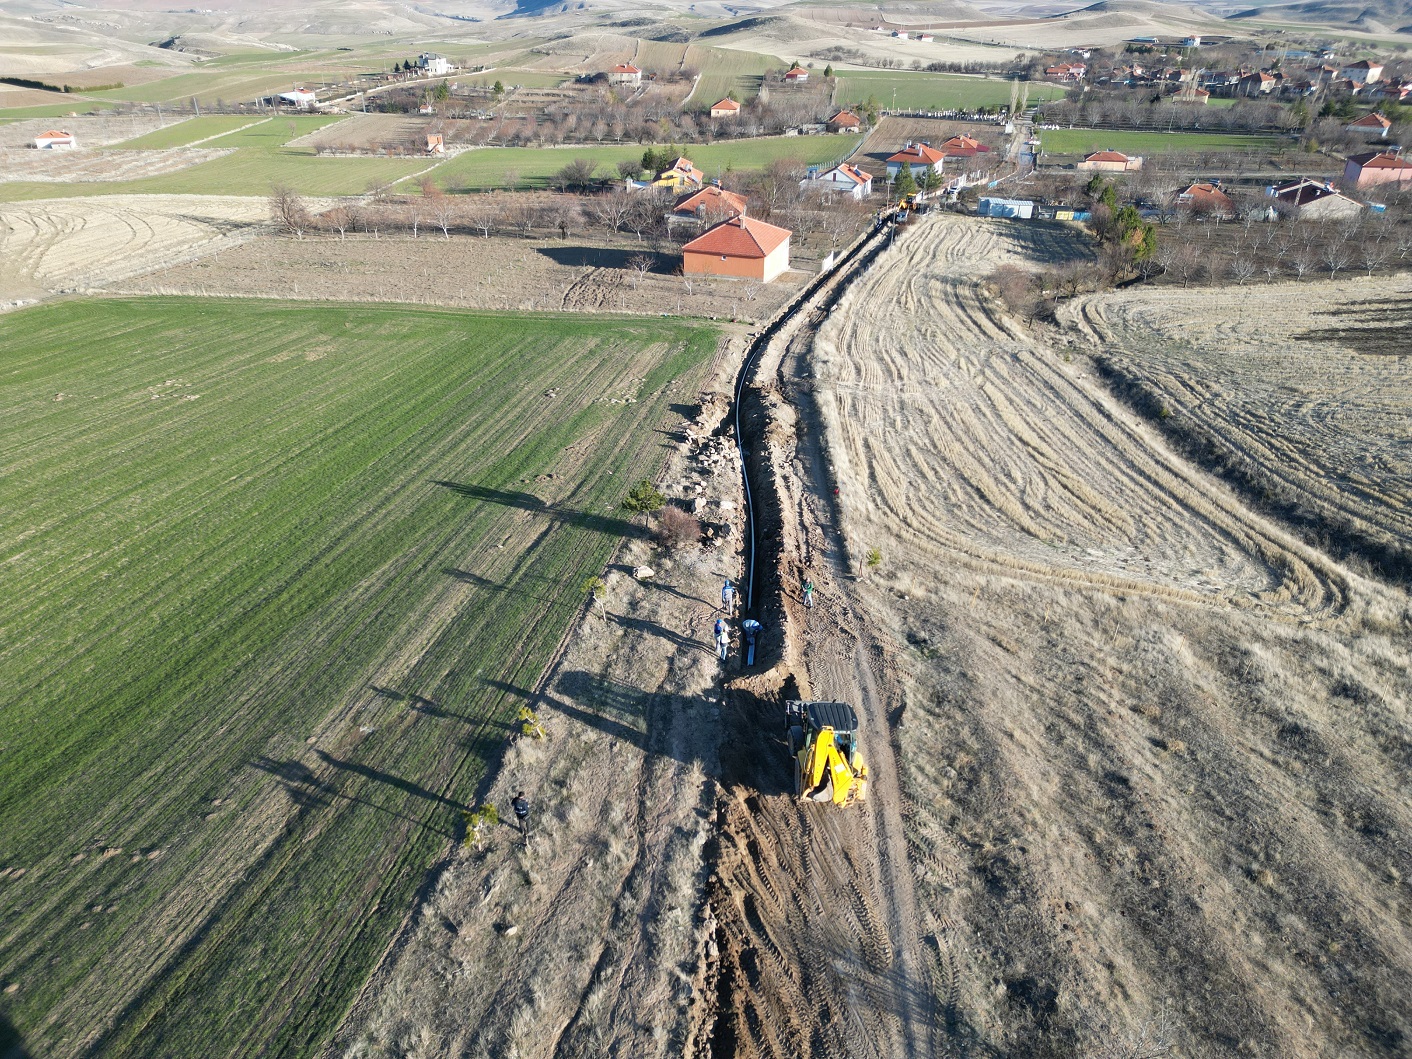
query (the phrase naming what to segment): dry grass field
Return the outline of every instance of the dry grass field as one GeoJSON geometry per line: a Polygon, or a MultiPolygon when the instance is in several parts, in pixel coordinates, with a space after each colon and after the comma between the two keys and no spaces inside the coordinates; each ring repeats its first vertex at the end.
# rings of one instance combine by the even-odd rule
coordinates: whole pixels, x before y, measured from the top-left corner
{"type": "MultiPolygon", "coordinates": [[[[906,676],[897,692],[885,694],[919,914],[939,955],[931,977],[949,1053],[1042,1056],[1160,1054],[1291,1057],[1404,1055],[1412,1037],[1412,938],[1404,880],[1412,869],[1407,771],[1412,755],[1409,601],[1403,592],[1360,577],[1247,508],[1223,486],[1180,458],[1104,389],[1082,347],[1052,348],[1003,315],[980,291],[976,278],[1002,262],[1032,266],[1084,252],[1067,237],[1038,228],[937,217],[916,226],[851,290],[821,330],[804,384],[826,424],[830,469],[840,488],[840,529],[854,571],[873,547],[882,562],[855,590],[906,676]]],[[[1122,296],[1113,296],[1107,317],[1122,320],[1122,296]]]]}
{"type": "Polygon", "coordinates": [[[1183,437],[1198,456],[1214,463],[1338,549],[1362,558],[1380,573],[1404,581],[1412,576],[1412,349],[1406,332],[1412,307],[1412,276],[1398,276],[1241,289],[1149,290],[1088,299],[1077,306],[1070,320],[1104,346],[1106,366],[1155,407],[1164,428],[1183,437]]]}
{"type": "Polygon", "coordinates": [[[600,231],[567,238],[456,235],[448,239],[429,225],[421,237],[321,236],[302,240],[280,237],[259,240],[216,255],[155,271],[122,284],[123,291],[321,299],[331,296],[501,310],[656,313],[723,319],[757,320],[767,318],[809,278],[805,272],[791,272],[769,284],[673,275],[681,256],[657,252],[625,235],[607,240],[600,231]],[[644,252],[657,261],[652,272],[640,276],[628,262],[644,252]]]}
{"type": "Polygon", "coordinates": [[[97,199],[69,199],[0,204],[0,306],[61,291],[95,289],[233,246],[266,230],[269,213],[265,199],[210,196],[114,196],[97,199]]]}

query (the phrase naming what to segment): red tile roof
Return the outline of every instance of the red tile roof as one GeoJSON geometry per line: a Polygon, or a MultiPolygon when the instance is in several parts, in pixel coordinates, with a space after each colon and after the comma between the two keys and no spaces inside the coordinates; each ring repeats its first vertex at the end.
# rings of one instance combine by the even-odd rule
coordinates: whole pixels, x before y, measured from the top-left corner
{"type": "Polygon", "coordinates": [[[729,214],[742,214],[746,212],[747,204],[744,197],[714,185],[710,185],[683,197],[676,202],[672,212],[678,214],[695,214],[699,208],[729,214]]]}
{"type": "Polygon", "coordinates": [[[721,222],[682,247],[683,251],[713,254],[729,257],[753,258],[757,259],[766,257],[789,239],[792,233],[787,230],[747,216],[740,216],[721,222]]]}
{"type": "Polygon", "coordinates": [[[38,138],[67,138],[72,136],[72,134],[66,131],[56,131],[52,130],[41,133],[38,138]]]}
{"type": "Polygon", "coordinates": [[[841,110],[827,120],[827,124],[844,125],[861,125],[861,119],[855,114],[846,110],[841,110]]]}
{"type": "Polygon", "coordinates": [[[1359,118],[1349,124],[1348,128],[1387,129],[1392,125],[1391,121],[1379,113],[1371,113],[1359,118]]]}
{"type": "Polygon", "coordinates": [[[859,185],[865,184],[871,179],[869,175],[858,168],[848,163],[842,163],[829,172],[837,172],[859,185]]]}
{"type": "Polygon", "coordinates": [[[1119,152],[1113,151],[1099,151],[1086,156],[1085,161],[1108,162],[1129,162],[1129,157],[1119,152]]]}
{"type": "Polygon", "coordinates": [[[627,74],[642,73],[640,69],[629,63],[627,64],[620,64],[614,67],[612,73],[627,74]]]}
{"type": "Polygon", "coordinates": [[[1391,152],[1372,152],[1349,157],[1349,160],[1364,169],[1412,170],[1412,163],[1401,157],[1391,152]]]}
{"type": "Polygon", "coordinates": [[[722,99],[711,105],[710,110],[714,111],[723,109],[730,110],[740,110],[740,104],[734,100],[727,97],[722,99]]]}
{"type": "Polygon", "coordinates": [[[948,157],[969,157],[978,153],[987,152],[991,149],[970,136],[958,135],[950,138],[941,145],[941,152],[948,157]]]}
{"type": "Polygon", "coordinates": [[[917,143],[889,157],[886,162],[906,163],[917,164],[921,163],[933,165],[944,157],[943,153],[925,144],[917,143]]]}

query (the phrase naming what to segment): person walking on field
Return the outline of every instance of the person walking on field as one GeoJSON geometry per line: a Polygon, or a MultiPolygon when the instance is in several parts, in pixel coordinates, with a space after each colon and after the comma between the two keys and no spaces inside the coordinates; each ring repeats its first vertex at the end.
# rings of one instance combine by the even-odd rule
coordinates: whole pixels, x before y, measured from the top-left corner
{"type": "Polygon", "coordinates": [[[511,807],[516,818],[521,835],[526,845],[528,845],[529,831],[528,821],[530,808],[524,792],[520,790],[511,801],[511,807]]]}
{"type": "Polygon", "coordinates": [[[715,625],[714,633],[719,659],[723,661],[727,659],[730,639],[728,626],[723,619],[717,618],[715,625]]]}
{"type": "Polygon", "coordinates": [[[814,585],[812,580],[806,578],[803,584],[803,594],[804,604],[808,609],[813,607],[813,601],[814,585]]]}
{"type": "Polygon", "coordinates": [[[723,584],[721,595],[723,609],[728,614],[732,613],[736,594],[734,587],[728,578],[723,584]]]}

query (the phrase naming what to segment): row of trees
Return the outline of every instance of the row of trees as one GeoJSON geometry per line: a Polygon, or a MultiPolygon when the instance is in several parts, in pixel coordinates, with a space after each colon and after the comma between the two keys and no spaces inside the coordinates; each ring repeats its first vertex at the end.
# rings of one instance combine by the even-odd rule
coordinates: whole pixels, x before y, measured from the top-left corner
{"type": "MultiPolygon", "coordinates": [[[[673,232],[666,219],[675,195],[664,189],[630,191],[621,186],[597,193],[524,194],[500,192],[472,195],[447,195],[426,177],[417,195],[404,196],[376,193],[361,201],[342,203],[320,214],[311,210],[301,196],[288,187],[274,187],[269,200],[271,216],[282,231],[300,238],[312,235],[344,239],[351,235],[381,237],[385,235],[438,236],[449,239],[453,234],[479,236],[508,235],[526,238],[554,234],[563,239],[597,230],[607,234],[629,235],[644,246],[675,247],[676,242],[696,236],[699,226],[679,225],[673,232]]],[[[733,183],[751,202],[751,213],[791,229],[797,246],[806,246],[816,237],[824,237],[827,246],[840,244],[860,228],[872,207],[847,200],[825,203],[798,188],[802,168],[793,163],[781,162],[733,183]]],[[[724,215],[701,217],[703,225],[723,219],[724,215]]]]}

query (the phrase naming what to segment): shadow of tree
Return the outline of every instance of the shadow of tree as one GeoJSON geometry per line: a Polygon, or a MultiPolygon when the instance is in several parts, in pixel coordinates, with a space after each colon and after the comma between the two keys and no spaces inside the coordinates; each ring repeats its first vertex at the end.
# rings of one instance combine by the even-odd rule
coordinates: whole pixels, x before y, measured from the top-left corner
{"type": "MultiPolygon", "coordinates": [[[[301,811],[328,807],[336,800],[357,804],[411,823],[448,838],[455,838],[452,832],[429,824],[421,819],[343,791],[330,780],[322,778],[308,765],[296,760],[281,761],[262,756],[250,763],[252,767],[273,776],[301,811]]],[[[347,772],[376,783],[392,787],[414,797],[456,809],[462,808],[459,804],[409,781],[375,769],[336,758],[320,750],[314,750],[315,754],[326,764],[337,770],[347,772]]]]}
{"type": "Polygon", "coordinates": [[[517,508],[574,526],[614,536],[639,538],[645,535],[645,529],[621,518],[550,506],[538,497],[525,492],[500,490],[469,483],[461,483],[444,480],[434,480],[433,484],[468,498],[502,506],[517,508]]]}
{"type": "Polygon", "coordinates": [[[21,1035],[13,1025],[4,1015],[0,1013],[0,1059],[29,1059],[31,1054],[25,1046],[21,1035]]]}

